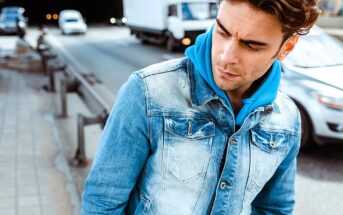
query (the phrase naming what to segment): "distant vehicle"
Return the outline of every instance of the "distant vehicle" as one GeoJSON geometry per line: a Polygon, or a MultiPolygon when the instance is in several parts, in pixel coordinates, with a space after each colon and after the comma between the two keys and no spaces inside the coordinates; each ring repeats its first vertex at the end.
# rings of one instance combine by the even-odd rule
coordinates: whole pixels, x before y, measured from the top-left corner
{"type": "Polygon", "coordinates": [[[27,22],[28,20],[24,15],[25,9],[21,7],[5,7],[1,9],[0,22],[0,33],[5,34],[10,34],[25,35],[27,26],[27,22]]]}
{"type": "Polygon", "coordinates": [[[282,71],[281,90],[294,100],[300,111],[302,120],[302,147],[308,146],[312,143],[322,144],[327,143],[339,143],[343,144],[343,43],[325,33],[319,27],[314,27],[308,35],[302,37],[293,51],[282,63],[282,71]]]}
{"type": "Polygon", "coordinates": [[[218,11],[218,4],[216,0],[152,0],[148,1],[136,0],[123,0],[124,14],[126,18],[126,24],[134,35],[143,43],[150,42],[158,44],[166,44],[168,51],[174,51],[177,47],[184,46],[188,46],[194,43],[196,37],[200,34],[206,31],[209,26],[213,25],[215,19],[218,11]]]}
{"type": "Polygon", "coordinates": [[[58,21],[59,27],[63,35],[64,34],[85,34],[87,31],[87,26],[80,12],[76,10],[64,10],[60,12],[58,21]]]}
{"type": "Polygon", "coordinates": [[[114,25],[119,25],[117,26],[125,25],[127,20],[126,17],[119,18],[115,18],[113,17],[111,18],[110,19],[110,23],[114,25]]]}

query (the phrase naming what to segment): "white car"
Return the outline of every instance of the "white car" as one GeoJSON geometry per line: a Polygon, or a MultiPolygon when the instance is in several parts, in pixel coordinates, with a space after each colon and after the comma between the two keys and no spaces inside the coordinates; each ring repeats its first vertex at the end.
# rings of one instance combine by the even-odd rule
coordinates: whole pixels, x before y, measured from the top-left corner
{"type": "Polygon", "coordinates": [[[85,34],[87,31],[87,26],[80,12],[75,10],[64,10],[60,12],[58,21],[59,27],[61,30],[62,34],[85,34]]]}
{"type": "Polygon", "coordinates": [[[314,143],[320,144],[329,143],[343,143],[343,43],[325,33],[319,27],[314,27],[308,35],[301,37],[296,47],[282,63],[282,69],[281,90],[294,100],[300,111],[302,119],[302,147],[310,145],[314,143]]]}

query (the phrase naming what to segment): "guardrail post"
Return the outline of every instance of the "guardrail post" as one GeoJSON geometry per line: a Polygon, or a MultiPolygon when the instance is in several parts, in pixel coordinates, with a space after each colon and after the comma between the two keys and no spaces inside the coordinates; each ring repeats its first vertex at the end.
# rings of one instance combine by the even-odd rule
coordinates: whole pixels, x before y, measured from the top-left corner
{"type": "Polygon", "coordinates": [[[99,122],[103,128],[105,124],[108,116],[108,114],[106,110],[103,111],[105,112],[94,117],[86,117],[81,114],[77,114],[77,123],[78,123],[77,127],[78,131],[77,130],[78,136],[77,134],[78,140],[78,145],[75,156],[73,162],[74,165],[79,166],[85,166],[87,163],[85,152],[85,147],[84,130],[84,126],[94,124],[98,124],[99,122]]]}
{"type": "Polygon", "coordinates": [[[49,85],[49,89],[51,92],[55,92],[55,80],[54,73],[58,71],[65,71],[67,67],[64,63],[63,65],[61,65],[57,67],[49,67],[49,74],[48,72],[50,87],[49,85]]]}
{"type": "Polygon", "coordinates": [[[67,113],[67,95],[66,97],[67,91],[67,82],[66,84],[67,80],[66,79],[62,79],[61,82],[61,116],[62,118],[66,118],[68,114],[67,113]]]}
{"type": "Polygon", "coordinates": [[[47,52],[42,52],[41,56],[42,58],[43,69],[45,74],[45,75],[49,75],[50,70],[49,72],[49,70],[48,61],[53,59],[57,58],[57,55],[53,53],[47,52]]]}
{"type": "Polygon", "coordinates": [[[61,97],[60,95],[61,103],[61,112],[60,116],[61,118],[65,118],[68,117],[67,104],[67,92],[77,92],[80,84],[77,80],[73,79],[74,80],[70,80],[67,78],[62,78],[61,81],[60,85],[61,87],[61,97]]]}
{"type": "Polygon", "coordinates": [[[85,166],[87,163],[85,152],[85,147],[84,132],[85,118],[82,114],[78,114],[77,117],[77,131],[78,145],[75,156],[73,161],[74,165],[79,166],[85,166]]]}

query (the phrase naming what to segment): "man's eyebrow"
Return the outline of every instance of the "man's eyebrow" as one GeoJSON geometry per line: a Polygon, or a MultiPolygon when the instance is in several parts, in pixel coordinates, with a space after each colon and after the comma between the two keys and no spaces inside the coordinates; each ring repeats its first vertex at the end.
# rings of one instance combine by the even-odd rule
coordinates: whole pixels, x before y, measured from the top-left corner
{"type": "Polygon", "coordinates": [[[219,26],[227,35],[231,35],[231,34],[222,24],[218,18],[216,18],[216,21],[219,26]]]}
{"type": "MultiPolygon", "coordinates": [[[[248,40],[242,39],[240,39],[240,41],[247,44],[251,44],[259,46],[268,46],[268,44],[264,42],[255,40],[251,40],[247,39],[248,40]]],[[[217,17],[216,20],[216,21],[218,25],[226,34],[230,36],[231,34],[223,25],[217,17]]]]}

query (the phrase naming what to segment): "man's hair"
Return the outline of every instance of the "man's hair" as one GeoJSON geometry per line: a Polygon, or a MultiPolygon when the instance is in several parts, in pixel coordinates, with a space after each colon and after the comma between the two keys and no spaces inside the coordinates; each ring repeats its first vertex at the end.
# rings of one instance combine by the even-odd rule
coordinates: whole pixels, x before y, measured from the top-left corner
{"type": "Polygon", "coordinates": [[[239,2],[247,2],[251,4],[261,10],[267,13],[277,17],[280,22],[282,26],[282,30],[284,34],[284,40],[291,36],[295,34],[302,35],[306,35],[317,20],[320,14],[320,10],[317,4],[319,0],[220,0],[220,2],[224,1],[239,2]]]}

